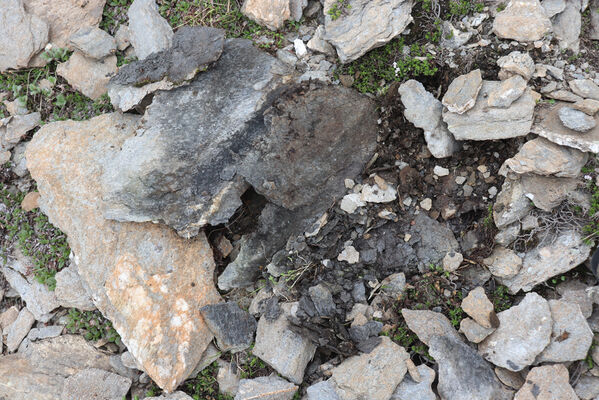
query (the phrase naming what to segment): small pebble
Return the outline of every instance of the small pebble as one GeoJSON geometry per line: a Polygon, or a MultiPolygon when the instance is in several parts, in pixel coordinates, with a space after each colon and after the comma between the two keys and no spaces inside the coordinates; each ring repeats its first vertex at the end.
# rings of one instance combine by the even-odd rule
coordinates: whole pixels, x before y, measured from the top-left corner
{"type": "Polygon", "coordinates": [[[468,178],[461,176],[459,176],[455,178],[455,180],[456,184],[461,185],[465,183],[467,179],[468,178]]]}
{"type": "Polygon", "coordinates": [[[449,175],[449,169],[442,167],[437,165],[437,166],[434,167],[433,173],[438,176],[441,177],[449,175]]]}
{"type": "Polygon", "coordinates": [[[420,207],[425,210],[428,211],[432,208],[432,201],[430,198],[426,198],[420,202],[420,207]]]}

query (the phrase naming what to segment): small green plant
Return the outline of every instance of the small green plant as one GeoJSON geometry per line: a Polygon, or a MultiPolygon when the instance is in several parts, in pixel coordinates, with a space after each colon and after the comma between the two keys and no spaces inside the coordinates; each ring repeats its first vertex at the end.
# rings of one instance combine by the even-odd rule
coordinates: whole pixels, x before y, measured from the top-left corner
{"type": "Polygon", "coordinates": [[[506,6],[506,4],[505,3],[501,3],[496,7],[496,11],[498,12],[502,12],[501,11],[505,10],[506,6]]]}
{"type": "Polygon", "coordinates": [[[585,359],[585,362],[590,370],[594,368],[594,361],[592,357],[592,354],[597,345],[597,343],[594,339],[588,351],[587,355],[585,359]]]}
{"type": "Polygon", "coordinates": [[[218,372],[218,364],[216,361],[201,371],[200,371],[196,377],[188,380],[184,384],[184,391],[188,394],[195,400],[232,400],[233,397],[220,393],[219,392],[216,376],[218,372]]]}
{"type": "MultiPolygon", "coordinates": [[[[434,30],[425,32],[425,39],[426,39],[430,42],[434,43],[438,43],[440,40],[442,33],[442,21],[438,18],[433,22],[434,30]]],[[[424,8],[424,4],[423,2],[423,6],[424,8]]]]}
{"type": "Polygon", "coordinates": [[[331,7],[328,11],[328,15],[331,16],[331,19],[334,20],[338,19],[342,14],[345,11],[350,9],[351,5],[349,4],[349,0],[336,0],[336,1],[331,7]]]}
{"type": "Polygon", "coordinates": [[[460,325],[460,323],[463,318],[463,309],[460,307],[456,307],[454,308],[449,310],[449,315],[451,324],[457,329],[460,325]]]}
{"type": "Polygon", "coordinates": [[[495,288],[495,289],[492,295],[493,304],[496,312],[504,311],[510,308],[513,302],[509,294],[509,290],[506,286],[500,285],[495,288]]]}
{"type": "Polygon", "coordinates": [[[67,323],[66,328],[70,333],[74,334],[76,333],[81,334],[88,340],[93,341],[97,341],[101,339],[105,339],[109,342],[116,343],[120,342],[120,337],[108,319],[104,318],[99,311],[82,311],[75,309],[69,309],[67,316],[67,323]]]}
{"type": "Polygon", "coordinates": [[[257,376],[256,375],[258,371],[263,370],[267,367],[264,361],[260,359],[252,354],[250,354],[248,360],[242,367],[241,378],[244,379],[250,379],[257,376]]]}
{"type": "Polygon", "coordinates": [[[484,219],[483,221],[483,225],[488,228],[492,228],[494,227],[493,208],[493,204],[489,204],[487,210],[487,214],[484,219]]]}
{"type": "Polygon", "coordinates": [[[484,3],[482,1],[460,0],[449,0],[449,9],[448,18],[455,18],[459,19],[463,17],[471,14],[477,12],[479,13],[483,11],[484,7],[484,3]]]}
{"type": "Polygon", "coordinates": [[[67,48],[52,47],[41,54],[41,58],[48,62],[48,63],[53,62],[64,62],[68,60],[70,53],[67,48]]]}

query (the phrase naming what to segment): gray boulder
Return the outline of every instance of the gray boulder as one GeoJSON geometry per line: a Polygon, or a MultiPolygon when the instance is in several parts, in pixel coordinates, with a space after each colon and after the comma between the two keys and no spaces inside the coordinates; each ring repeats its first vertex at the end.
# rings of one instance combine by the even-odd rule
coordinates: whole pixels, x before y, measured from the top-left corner
{"type": "Polygon", "coordinates": [[[34,317],[25,306],[19,313],[17,317],[13,323],[7,327],[6,332],[6,344],[8,352],[14,352],[18,348],[22,341],[28,334],[35,321],[34,317]]]}
{"type": "Polygon", "coordinates": [[[550,31],[552,27],[551,22],[545,13],[545,11],[538,0],[521,0],[523,1],[510,2],[505,9],[498,13],[493,24],[493,30],[499,38],[508,39],[513,39],[518,41],[529,42],[542,39],[544,35],[550,31]]]}
{"type": "Polygon", "coordinates": [[[127,13],[129,20],[130,41],[134,48],[136,54],[139,59],[143,60],[151,54],[167,49],[171,46],[173,35],[173,31],[166,20],[160,16],[155,0],[135,0],[129,8],[127,13]]]}
{"type": "Polygon", "coordinates": [[[87,26],[81,28],[70,37],[70,42],[73,47],[81,52],[88,57],[99,60],[107,56],[116,52],[116,40],[106,32],[98,27],[87,26]]]}
{"type": "Polygon", "coordinates": [[[55,276],[56,282],[56,287],[54,292],[57,300],[62,307],[71,308],[76,308],[82,310],[93,310],[96,308],[93,303],[90,295],[83,285],[83,283],[76,269],[75,265],[72,265],[59,271],[55,276]]]}
{"type": "Polygon", "coordinates": [[[569,373],[567,368],[562,364],[557,364],[553,365],[548,365],[532,368],[528,373],[524,384],[515,395],[514,400],[545,399],[578,400],[578,397],[569,383],[569,373]]]}
{"type": "Polygon", "coordinates": [[[442,314],[428,310],[418,310],[402,309],[402,315],[404,318],[409,329],[413,331],[423,343],[429,345],[432,337],[436,335],[437,336],[449,337],[458,341],[462,341],[462,337],[460,335],[455,329],[447,317],[442,314]]]}
{"type": "Polygon", "coordinates": [[[215,336],[220,350],[225,351],[238,352],[247,349],[252,343],[257,324],[253,316],[239,308],[239,306],[234,302],[223,303],[208,305],[201,308],[200,312],[206,323],[215,336]]]}

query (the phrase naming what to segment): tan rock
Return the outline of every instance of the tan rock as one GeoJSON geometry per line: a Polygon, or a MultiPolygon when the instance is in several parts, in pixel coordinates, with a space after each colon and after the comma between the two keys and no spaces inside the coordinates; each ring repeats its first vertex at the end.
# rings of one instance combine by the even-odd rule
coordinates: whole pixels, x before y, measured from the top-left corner
{"type": "Polygon", "coordinates": [[[502,11],[498,13],[494,21],[493,30],[499,38],[508,39],[513,39],[519,41],[528,42],[542,39],[544,35],[550,31],[552,27],[551,21],[547,17],[543,8],[538,0],[514,0],[509,2],[506,8],[502,11]]]}
{"type": "Polygon", "coordinates": [[[442,314],[428,310],[418,310],[402,309],[402,315],[404,318],[409,329],[415,333],[422,342],[428,345],[431,338],[436,335],[441,336],[448,336],[458,341],[462,341],[462,338],[457,331],[456,331],[447,317],[442,314]]]}
{"type": "Polygon", "coordinates": [[[0,334],[14,322],[19,314],[19,310],[16,306],[12,306],[2,313],[0,315],[0,334]]]}
{"type": "Polygon", "coordinates": [[[480,69],[476,69],[467,74],[455,78],[449,86],[442,100],[442,104],[451,112],[462,114],[474,107],[477,97],[482,85],[482,77],[480,69]]]}
{"type": "Polygon", "coordinates": [[[21,203],[21,207],[23,210],[28,212],[33,210],[39,207],[38,201],[39,202],[40,197],[39,192],[31,192],[26,195],[21,203]]]}
{"type": "Polygon", "coordinates": [[[35,112],[24,115],[16,115],[0,120],[0,147],[9,150],[19,143],[26,134],[40,124],[41,116],[39,112],[35,112]]]}
{"type": "Polygon", "coordinates": [[[550,400],[554,399],[565,400],[578,400],[578,397],[569,383],[569,374],[567,368],[561,364],[555,364],[538,367],[531,369],[527,376],[524,384],[520,390],[515,395],[514,400],[550,400]]]}
{"type": "Polygon", "coordinates": [[[494,311],[494,307],[487,297],[483,288],[481,287],[477,287],[469,292],[468,296],[462,300],[461,306],[464,311],[478,323],[485,328],[495,328],[498,326],[499,322],[494,311]]]}
{"type": "Polygon", "coordinates": [[[574,178],[561,178],[549,176],[542,176],[530,174],[526,174],[521,176],[522,185],[526,194],[526,197],[532,201],[536,207],[548,212],[560,204],[570,196],[575,190],[578,184],[578,180],[574,178]]]}
{"type": "Polygon", "coordinates": [[[0,151],[0,165],[2,165],[10,161],[11,157],[11,155],[10,151],[0,151]]]}
{"type": "Polygon", "coordinates": [[[499,246],[493,250],[493,252],[490,257],[484,259],[484,261],[492,275],[502,278],[510,278],[516,275],[520,270],[522,266],[522,260],[513,250],[499,246]]]}
{"type": "Polygon", "coordinates": [[[261,25],[263,25],[272,30],[277,30],[283,27],[285,21],[291,18],[290,0],[245,0],[241,9],[241,12],[246,16],[261,25]]]}
{"type": "Polygon", "coordinates": [[[495,90],[489,93],[488,104],[491,107],[497,107],[504,108],[508,107],[523,94],[527,86],[526,81],[519,75],[515,75],[503,81],[501,85],[495,90]]]}
{"type": "Polygon", "coordinates": [[[551,91],[545,94],[549,98],[562,101],[575,103],[583,100],[583,98],[577,95],[576,95],[570,91],[564,89],[561,89],[557,90],[551,91]]]}
{"type": "Polygon", "coordinates": [[[522,372],[518,373],[501,367],[496,367],[494,370],[496,375],[503,384],[513,389],[518,390],[522,387],[524,383],[524,379],[521,375],[522,372]]]}
{"type": "Polygon", "coordinates": [[[26,11],[37,16],[49,24],[49,41],[54,45],[62,48],[69,47],[69,39],[71,35],[81,28],[87,26],[98,26],[101,20],[104,6],[107,0],[23,0],[26,11]]]}
{"type": "Polygon", "coordinates": [[[582,111],[591,116],[594,116],[599,110],[599,101],[592,99],[585,99],[580,101],[579,101],[572,105],[571,107],[578,110],[582,111]]]}
{"type": "Polygon", "coordinates": [[[78,52],[74,52],[67,62],[59,64],[57,68],[57,74],[66,79],[69,84],[82,93],[93,100],[97,99],[107,92],[107,86],[111,76],[115,74],[117,70],[117,60],[116,56],[110,56],[100,60],[94,60],[86,57],[78,52]]]}
{"type": "Polygon", "coordinates": [[[536,68],[533,60],[529,54],[518,51],[513,51],[507,55],[499,58],[497,64],[501,69],[498,75],[501,80],[505,80],[515,75],[521,75],[527,82],[533,75],[536,68]]]}
{"type": "Polygon", "coordinates": [[[463,333],[470,342],[475,343],[479,343],[492,333],[496,329],[492,328],[486,328],[480,325],[473,320],[469,318],[464,318],[460,323],[460,327],[459,332],[463,333]]]}
{"type": "Polygon", "coordinates": [[[211,250],[203,232],[192,240],[184,240],[169,228],[153,223],[121,223],[103,218],[99,184],[105,163],[109,163],[124,141],[135,134],[136,117],[116,113],[106,114],[84,122],[66,121],[46,124],[33,138],[26,150],[27,163],[33,178],[37,181],[40,194],[40,208],[48,215],[51,222],[67,234],[81,277],[99,310],[111,321],[127,347],[140,365],[159,386],[171,392],[192,372],[212,338],[198,311],[202,306],[220,301],[220,297],[214,287],[213,280],[214,263],[211,250]]]}

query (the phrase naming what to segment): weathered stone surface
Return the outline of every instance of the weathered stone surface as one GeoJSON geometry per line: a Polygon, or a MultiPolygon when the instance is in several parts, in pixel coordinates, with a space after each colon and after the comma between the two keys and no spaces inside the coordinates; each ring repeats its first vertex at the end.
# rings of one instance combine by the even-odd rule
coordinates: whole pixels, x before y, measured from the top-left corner
{"type": "Polygon", "coordinates": [[[91,0],[87,1],[71,0],[23,0],[26,12],[37,16],[49,25],[49,36],[48,41],[55,46],[62,48],[66,47],[69,48],[69,38],[82,27],[91,26],[97,27],[101,20],[104,7],[106,0],[91,0]]]}
{"type": "Polygon", "coordinates": [[[552,29],[552,24],[538,0],[518,0],[509,2],[505,9],[496,15],[493,25],[493,30],[498,37],[505,39],[513,39],[519,41],[527,42],[539,40],[552,29]]]}
{"type": "Polygon", "coordinates": [[[589,286],[582,282],[575,280],[559,283],[556,288],[557,292],[561,295],[561,300],[567,302],[578,305],[585,319],[591,317],[593,310],[593,303],[590,295],[588,295],[586,290],[589,286]]]}
{"type": "Polygon", "coordinates": [[[47,124],[33,137],[26,150],[27,164],[41,194],[40,207],[54,225],[66,233],[81,277],[99,310],[111,321],[127,347],[150,377],[165,390],[172,390],[192,372],[212,336],[199,313],[201,306],[218,302],[220,298],[212,283],[214,263],[211,249],[203,234],[192,240],[184,240],[163,225],[151,224],[120,223],[104,219],[101,213],[101,194],[99,183],[105,165],[114,163],[114,153],[129,138],[135,134],[134,126],[138,117],[115,114],[104,115],[84,122],[67,121],[47,124]]]}
{"type": "Polygon", "coordinates": [[[76,308],[82,310],[93,310],[96,308],[93,303],[90,295],[84,287],[80,277],[75,266],[72,265],[58,272],[55,277],[56,281],[56,287],[54,291],[57,300],[62,307],[69,308],[76,308]]]}
{"type": "Polygon", "coordinates": [[[252,379],[242,379],[240,382],[238,391],[235,397],[235,400],[252,400],[256,399],[265,400],[290,400],[293,398],[298,387],[293,384],[288,382],[283,379],[273,375],[266,377],[260,377],[252,379]]]}
{"type": "Polygon", "coordinates": [[[527,81],[533,76],[536,68],[533,60],[528,53],[522,53],[518,51],[513,51],[507,55],[499,58],[497,64],[501,69],[499,73],[499,77],[502,81],[516,75],[519,75],[527,81]]]}
{"type": "Polygon", "coordinates": [[[336,0],[324,0],[325,28],[325,39],[331,43],[337,49],[337,53],[342,63],[347,63],[356,59],[372,49],[384,45],[402,32],[413,19],[411,16],[412,2],[405,0],[349,0],[338,17],[334,19],[329,11],[334,7],[340,8],[336,0]]]}
{"type": "Polygon", "coordinates": [[[430,339],[429,353],[437,362],[439,366],[439,381],[437,389],[441,397],[445,400],[475,399],[484,400],[506,400],[511,398],[509,392],[505,390],[494,374],[490,365],[468,345],[450,336],[433,335],[430,339]]]}
{"type": "Polygon", "coordinates": [[[16,306],[12,306],[0,314],[0,327],[2,330],[2,335],[5,329],[6,329],[15,321],[19,314],[19,310],[16,306]]]}
{"type": "Polygon", "coordinates": [[[486,258],[484,261],[492,275],[501,278],[512,278],[519,272],[523,264],[522,259],[512,250],[504,247],[498,246],[493,251],[490,257],[486,258]]]}
{"type": "Polygon", "coordinates": [[[484,358],[496,365],[514,371],[519,371],[533,363],[537,355],[541,353],[550,341],[552,326],[551,313],[548,302],[536,293],[529,293],[519,304],[497,314],[500,324],[496,331],[479,344],[478,351],[484,358]]]}
{"type": "Polygon", "coordinates": [[[346,359],[338,366],[333,369],[331,378],[336,387],[339,397],[344,400],[349,400],[361,398],[375,400],[388,400],[397,386],[402,380],[407,370],[406,361],[410,357],[404,348],[394,343],[387,337],[382,337],[381,343],[368,354],[363,354],[346,359]]]}
{"type": "Polygon", "coordinates": [[[117,60],[116,56],[109,56],[101,60],[96,60],[85,57],[82,53],[76,51],[71,56],[67,62],[59,64],[56,73],[64,78],[76,89],[91,99],[96,100],[107,92],[107,85],[111,77],[117,70],[117,60]]]}
{"type": "Polygon", "coordinates": [[[198,72],[217,60],[221,56],[224,45],[224,30],[207,27],[181,27],[175,34],[172,41],[172,46],[167,49],[153,53],[143,60],[130,63],[121,67],[116,75],[112,77],[108,86],[108,93],[114,106],[126,111],[140,104],[147,95],[158,90],[167,90],[185,84],[195,76],[198,72]]]}
{"type": "Polygon", "coordinates": [[[287,319],[288,315],[294,312],[293,310],[297,308],[297,303],[286,303],[280,306],[283,310],[276,320],[270,322],[264,314],[259,320],[256,335],[256,341],[254,349],[252,350],[253,354],[269,364],[279,373],[293,382],[298,384],[302,383],[305,368],[314,355],[316,347],[309,339],[294,332],[290,329],[290,325],[287,319]]]}
{"type": "Polygon", "coordinates": [[[476,69],[467,74],[459,76],[452,81],[447,90],[442,100],[442,104],[452,113],[462,114],[467,111],[473,108],[479,92],[482,86],[482,78],[480,69],[476,69]]]}
{"type": "Polygon", "coordinates": [[[532,201],[536,207],[548,212],[560,204],[574,192],[578,184],[578,180],[574,178],[560,178],[548,176],[541,176],[529,174],[521,176],[522,186],[526,197],[532,201]]]}
{"type": "Polygon", "coordinates": [[[565,127],[573,130],[579,132],[583,133],[589,131],[597,125],[595,119],[583,112],[570,107],[563,107],[559,109],[558,114],[560,120],[565,127]]]}
{"type": "Polygon", "coordinates": [[[307,290],[317,312],[321,316],[333,316],[336,310],[335,305],[331,291],[323,284],[319,284],[311,287],[307,290]]]}
{"type": "Polygon", "coordinates": [[[168,394],[164,394],[160,396],[156,397],[145,397],[144,400],[193,400],[192,398],[183,392],[179,391],[168,394]]]}
{"type": "Polygon", "coordinates": [[[510,179],[506,179],[502,185],[502,189],[498,195],[493,206],[493,216],[495,224],[499,229],[502,229],[526,216],[533,207],[530,201],[526,196],[525,190],[520,179],[514,180],[510,179]]]}
{"type": "Polygon", "coordinates": [[[116,44],[118,50],[122,51],[126,49],[130,46],[130,33],[128,25],[122,23],[117,30],[114,37],[116,44]]]}
{"type": "Polygon", "coordinates": [[[515,75],[503,81],[500,86],[489,94],[488,103],[489,107],[507,108],[508,107],[523,94],[527,87],[526,81],[519,75],[515,75]]]}
{"type": "Polygon", "coordinates": [[[459,252],[460,247],[451,230],[445,225],[431,218],[425,213],[420,213],[415,217],[413,226],[410,232],[412,236],[411,242],[416,250],[416,254],[418,258],[418,264],[421,269],[426,268],[431,264],[440,264],[447,253],[452,252],[459,252]]]}
{"type": "Polygon", "coordinates": [[[393,393],[390,400],[416,399],[421,400],[437,400],[437,397],[433,391],[431,386],[435,379],[435,371],[424,364],[417,366],[418,375],[419,374],[422,381],[418,382],[414,381],[409,375],[405,376],[393,393]]]}
{"type": "Polygon", "coordinates": [[[576,395],[582,400],[591,400],[596,399],[599,395],[599,377],[583,374],[578,380],[574,388],[576,395]]]}
{"type": "Polygon", "coordinates": [[[518,153],[512,158],[505,161],[500,171],[501,174],[505,174],[509,171],[519,174],[533,173],[538,175],[575,178],[580,174],[581,168],[585,165],[588,158],[588,154],[572,148],[558,145],[543,138],[536,138],[524,144],[518,153]]]}
{"type": "Polygon", "coordinates": [[[107,56],[116,52],[116,40],[101,28],[88,26],[80,29],[73,34],[70,38],[70,44],[76,49],[83,53],[87,57],[99,60],[107,56]]]}
{"type": "Polygon", "coordinates": [[[14,352],[19,346],[22,340],[26,337],[34,323],[35,319],[32,313],[25,307],[19,312],[17,317],[11,325],[7,327],[7,331],[6,344],[8,352],[14,352]]]}
{"type": "Polygon", "coordinates": [[[0,120],[0,149],[5,150],[10,150],[17,145],[26,134],[29,131],[33,129],[39,125],[41,121],[41,116],[39,112],[35,112],[24,115],[16,115],[0,120]]]}
{"type": "Polygon", "coordinates": [[[86,398],[101,400],[114,400],[124,398],[128,392],[131,385],[131,380],[111,372],[95,368],[89,368],[80,371],[65,379],[62,393],[61,400],[78,400],[86,398]]]}
{"type": "Polygon", "coordinates": [[[599,100],[599,86],[589,79],[575,79],[568,82],[571,90],[576,94],[582,97],[595,100],[599,100]]]}
{"type": "Polygon", "coordinates": [[[549,399],[572,400],[579,400],[569,383],[569,374],[567,368],[562,364],[556,364],[532,368],[527,375],[525,383],[519,391],[515,394],[514,400],[532,400],[549,399]]]}
{"type": "Polygon", "coordinates": [[[290,0],[276,0],[272,1],[258,0],[245,0],[241,9],[241,11],[244,15],[258,23],[272,30],[277,30],[283,27],[285,21],[291,18],[290,0]]]}
{"type": "Polygon", "coordinates": [[[511,293],[516,293],[520,290],[529,291],[535,286],[557,275],[562,274],[576,267],[585,261],[589,257],[590,251],[590,247],[582,242],[582,238],[579,232],[573,231],[566,231],[540,245],[526,253],[523,260],[523,265],[519,273],[513,277],[501,279],[502,284],[506,285],[509,289],[511,293]]]}
{"type": "Polygon", "coordinates": [[[240,373],[238,369],[237,365],[227,362],[223,360],[219,359],[218,362],[218,372],[216,377],[219,387],[219,393],[223,393],[230,396],[233,396],[237,393],[239,385],[240,377],[239,378],[240,373]]]}
{"type": "Polygon", "coordinates": [[[599,113],[599,101],[597,100],[589,99],[586,99],[579,101],[572,105],[572,108],[582,111],[591,116],[594,116],[598,111],[599,113]]]}
{"type": "Polygon", "coordinates": [[[495,373],[500,381],[505,385],[513,389],[518,390],[523,386],[524,382],[523,378],[522,373],[511,371],[507,369],[499,367],[494,368],[495,373]]]}
{"type": "Polygon", "coordinates": [[[60,335],[64,329],[64,326],[60,325],[52,325],[50,326],[46,326],[39,328],[34,328],[29,331],[27,337],[30,341],[34,341],[44,339],[52,338],[56,337],[60,335]]]}
{"type": "Polygon", "coordinates": [[[415,80],[410,80],[399,86],[399,93],[403,104],[405,108],[404,115],[407,119],[417,127],[423,129],[427,146],[432,155],[437,158],[443,158],[452,156],[460,147],[442,119],[442,113],[443,107],[441,102],[430,93],[426,91],[423,85],[419,82],[415,80]]]}
{"type": "Polygon", "coordinates": [[[48,41],[48,26],[46,22],[38,17],[25,12],[22,0],[5,0],[0,8],[0,37],[2,37],[2,41],[0,41],[0,73],[8,69],[17,69],[27,67],[31,58],[42,50],[48,41]]]}
{"type": "Polygon", "coordinates": [[[461,305],[462,309],[480,325],[486,328],[497,328],[498,324],[497,316],[494,311],[494,306],[489,300],[485,293],[484,288],[478,287],[469,292],[469,293],[462,301],[461,305]]]}
{"type": "Polygon", "coordinates": [[[307,42],[307,46],[310,50],[330,55],[334,55],[335,51],[331,44],[324,39],[325,33],[324,25],[319,25],[313,35],[311,39],[307,42]]]}
{"type": "MultiPolygon", "coordinates": [[[[589,37],[595,40],[599,40],[599,13],[591,11],[590,14],[590,28],[589,37]]],[[[591,0],[591,4],[589,6],[590,10],[595,10],[599,9],[599,2],[596,0],[591,0]]]]}
{"type": "Polygon", "coordinates": [[[542,0],[541,5],[545,11],[545,13],[548,18],[552,18],[553,16],[558,14],[562,12],[566,7],[566,0],[542,0]]]}
{"type": "MultiPolygon", "coordinates": [[[[571,147],[587,152],[599,153],[599,126],[595,126],[593,129],[582,134],[567,128],[561,122],[559,116],[559,110],[564,107],[570,107],[568,103],[559,102],[550,107],[544,107],[537,110],[538,121],[532,127],[531,132],[546,138],[551,141],[560,145],[571,147]]],[[[598,121],[597,115],[594,122],[598,121]]]]}
{"type": "Polygon", "coordinates": [[[135,0],[128,9],[130,41],[135,50],[136,55],[141,61],[151,54],[167,49],[171,46],[173,37],[173,31],[166,20],[160,16],[155,0],[135,0]]]}
{"type": "Polygon", "coordinates": [[[564,11],[554,17],[552,22],[554,35],[558,39],[559,45],[561,49],[569,49],[576,53],[579,51],[579,36],[581,32],[582,22],[580,10],[580,3],[576,4],[576,1],[567,1],[566,7],[564,11]]]}
{"type": "Polygon", "coordinates": [[[207,305],[199,310],[205,322],[217,339],[218,347],[223,351],[239,352],[249,347],[252,343],[257,324],[254,318],[248,312],[244,311],[234,302],[228,302],[219,304],[207,305]]]}
{"type": "Polygon", "coordinates": [[[340,400],[340,398],[337,394],[334,386],[331,381],[322,381],[318,383],[314,384],[307,388],[306,392],[307,400],[340,400]]]}
{"type": "Polygon", "coordinates": [[[21,203],[21,207],[24,211],[29,212],[39,207],[39,196],[40,198],[39,192],[29,192],[23,199],[21,203]]]}
{"type": "Polygon", "coordinates": [[[457,140],[490,140],[516,137],[528,134],[532,124],[535,101],[529,88],[522,95],[507,108],[488,108],[487,99],[490,93],[500,88],[501,82],[491,81],[484,81],[477,100],[473,108],[461,115],[447,111],[443,111],[443,119],[447,124],[449,129],[457,140]]]}
{"type": "Polygon", "coordinates": [[[69,335],[65,335],[29,344],[22,352],[6,356],[0,358],[0,395],[12,400],[60,400],[65,379],[87,368],[96,368],[111,372],[115,372],[110,364],[110,356],[98,351],[81,336],[69,335]]]}
{"type": "Polygon", "coordinates": [[[469,341],[473,343],[479,343],[492,333],[496,328],[486,328],[480,325],[473,320],[469,318],[464,318],[460,323],[460,327],[459,332],[464,334],[469,341]]]}
{"type": "Polygon", "coordinates": [[[430,344],[431,337],[435,335],[446,337],[450,337],[458,341],[462,341],[462,338],[454,328],[449,320],[443,314],[427,310],[418,310],[402,309],[402,314],[410,330],[414,332],[422,342],[428,345],[430,344]]]}
{"type": "Polygon", "coordinates": [[[593,338],[593,334],[580,310],[578,305],[559,300],[549,300],[551,315],[553,322],[551,340],[545,349],[538,356],[535,363],[537,364],[545,362],[564,362],[581,360],[585,358],[592,343],[593,338]]]}

